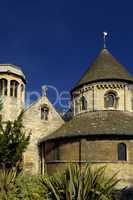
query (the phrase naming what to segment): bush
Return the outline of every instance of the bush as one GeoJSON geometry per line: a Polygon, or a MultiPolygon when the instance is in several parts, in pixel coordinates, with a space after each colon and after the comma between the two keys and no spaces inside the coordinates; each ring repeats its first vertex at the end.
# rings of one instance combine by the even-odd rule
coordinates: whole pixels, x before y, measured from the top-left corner
{"type": "Polygon", "coordinates": [[[14,180],[16,181],[12,183],[8,189],[9,190],[5,193],[1,192],[0,199],[3,200],[45,200],[44,196],[44,192],[38,177],[34,176],[24,176],[20,175],[14,180]]]}
{"type": "Polygon", "coordinates": [[[15,183],[13,189],[9,191],[7,197],[8,195],[8,200],[45,200],[44,196],[44,192],[38,177],[34,176],[21,176],[20,174],[17,178],[15,183]]]}
{"type": "MultiPolygon", "coordinates": [[[[25,176],[20,174],[17,177],[17,169],[16,171],[13,169],[9,171],[1,171],[0,176],[0,199],[3,200],[114,200],[112,193],[113,194],[115,190],[115,186],[118,181],[115,176],[109,178],[105,176],[105,166],[98,169],[92,169],[90,165],[87,165],[85,169],[81,172],[78,165],[71,165],[62,173],[57,173],[51,176],[46,174],[42,177],[30,176],[25,176]]],[[[125,198],[121,200],[126,200],[125,198]]]]}
{"type": "Polygon", "coordinates": [[[113,200],[113,196],[112,195],[115,189],[115,187],[118,182],[118,181],[115,174],[114,176],[109,178],[105,176],[105,167],[102,167],[98,169],[92,169],[90,165],[87,165],[85,169],[81,172],[79,166],[77,165],[70,165],[65,171],[65,172],[61,174],[59,173],[55,174],[52,176],[45,175],[41,180],[42,183],[44,188],[44,195],[45,199],[56,200],[108,200],[113,200]]]}
{"type": "Polygon", "coordinates": [[[16,166],[17,163],[21,160],[22,160],[22,155],[23,153],[26,149],[29,143],[31,133],[26,133],[22,122],[23,113],[22,112],[14,122],[8,121],[4,123],[0,120],[0,165],[3,167],[9,168],[10,167],[16,166]]]}
{"type": "Polygon", "coordinates": [[[17,170],[13,168],[9,168],[11,169],[0,169],[0,199],[4,200],[8,199],[8,195],[14,188],[15,183],[17,175],[17,170]]]}

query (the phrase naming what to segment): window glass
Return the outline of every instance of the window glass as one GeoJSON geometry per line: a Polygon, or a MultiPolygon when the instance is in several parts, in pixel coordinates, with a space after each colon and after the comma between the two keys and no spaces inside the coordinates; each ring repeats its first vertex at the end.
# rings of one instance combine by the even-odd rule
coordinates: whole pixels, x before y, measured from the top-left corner
{"type": "Polygon", "coordinates": [[[118,160],[120,160],[123,161],[121,160],[126,161],[127,159],[127,155],[126,144],[122,143],[121,143],[119,144],[118,145],[118,160]]]}
{"type": "Polygon", "coordinates": [[[81,102],[81,111],[87,110],[87,101],[85,97],[83,95],[80,100],[81,102]]]}
{"type": "Polygon", "coordinates": [[[49,110],[50,109],[46,106],[42,106],[44,107],[41,107],[41,119],[44,120],[42,119],[47,120],[48,120],[49,110]]]}
{"type": "Polygon", "coordinates": [[[10,82],[10,96],[17,97],[18,95],[18,89],[19,83],[17,81],[13,80],[10,82]]]}
{"type": "Polygon", "coordinates": [[[115,93],[111,92],[110,92],[106,94],[104,99],[104,103],[106,108],[112,108],[110,107],[116,108],[118,103],[118,99],[115,93]]]}
{"type": "Polygon", "coordinates": [[[7,80],[5,79],[0,79],[0,95],[7,95],[7,80]]]}

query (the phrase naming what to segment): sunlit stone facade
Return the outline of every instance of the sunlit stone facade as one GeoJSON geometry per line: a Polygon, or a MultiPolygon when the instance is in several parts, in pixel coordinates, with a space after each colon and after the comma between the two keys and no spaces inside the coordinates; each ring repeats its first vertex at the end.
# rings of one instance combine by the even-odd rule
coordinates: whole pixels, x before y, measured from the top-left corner
{"type": "Polygon", "coordinates": [[[49,174],[51,174],[58,170],[63,170],[70,162],[77,163],[81,169],[88,163],[92,163],[92,167],[107,166],[106,172],[108,176],[119,171],[118,177],[121,181],[118,187],[121,187],[133,184],[133,180],[132,176],[133,172],[133,124],[133,78],[127,71],[110,53],[107,49],[102,49],[98,56],[76,85],[71,91],[73,117],[70,121],[65,123],[60,129],[56,130],[53,134],[46,136],[40,144],[41,152],[41,171],[43,174],[46,167],[49,174]]]}
{"type": "Polygon", "coordinates": [[[132,84],[127,84],[126,82],[116,81],[99,81],[101,82],[93,83],[89,84],[77,89],[73,92],[72,93],[72,99],[74,111],[74,115],[80,114],[80,113],[88,111],[93,111],[108,110],[110,109],[115,110],[128,111],[132,112],[133,110],[133,91],[132,84]],[[111,93],[114,93],[114,98],[116,98],[116,105],[114,105],[106,106],[106,96],[111,93]],[[82,97],[84,97],[86,101],[86,108],[82,108],[82,104],[85,102],[82,102],[82,97]]]}
{"type": "Polygon", "coordinates": [[[110,175],[119,171],[118,176],[121,181],[119,186],[121,187],[133,184],[133,180],[132,176],[133,172],[133,78],[127,71],[110,53],[107,49],[102,49],[99,55],[79,81],[71,91],[71,100],[72,104],[71,113],[72,118],[65,122],[50,102],[46,95],[43,95],[34,102],[27,108],[25,108],[25,89],[26,79],[21,69],[13,65],[0,65],[0,92],[3,102],[3,107],[1,111],[1,116],[4,121],[9,119],[13,121],[24,108],[23,122],[27,132],[31,131],[32,133],[29,146],[24,154],[23,161],[24,165],[23,168],[25,173],[32,174],[44,173],[46,169],[50,175],[57,170],[63,170],[70,162],[77,163],[80,167],[81,171],[87,162],[92,163],[92,167],[107,166],[106,173],[110,175]]]}

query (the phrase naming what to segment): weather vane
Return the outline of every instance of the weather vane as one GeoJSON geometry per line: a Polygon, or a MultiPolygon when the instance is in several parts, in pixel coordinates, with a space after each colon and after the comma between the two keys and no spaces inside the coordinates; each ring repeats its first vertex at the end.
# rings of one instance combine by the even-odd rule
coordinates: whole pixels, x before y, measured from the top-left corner
{"type": "Polygon", "coordinates": [[[108,34],[107,32],[103,32],[103,36],[104,44],[104,48],[106,48],[106,38],[108,34]]]}
{"type": "Polygon", "coordinates": [[[42,96],[47,96],[47,92],[48,88],[46,85],[43,85],[42,88],[42,96]]]}

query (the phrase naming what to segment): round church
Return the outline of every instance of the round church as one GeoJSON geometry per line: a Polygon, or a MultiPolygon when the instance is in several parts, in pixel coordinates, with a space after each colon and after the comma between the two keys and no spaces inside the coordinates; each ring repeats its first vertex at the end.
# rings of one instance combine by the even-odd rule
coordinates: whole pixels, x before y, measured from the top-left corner
{"type": "Polygon", "coordinates": [[[40,169],[42,174],[46,168],[49,174],[51,174],[58,170],[62,170],[70,163],[77,163],[81,168],[85,166],[86,163],[90,163],[95,166],[101,166],[106,165],[108,174],[113,174],[118,171],[118,178],[126,185],[133,183],[133,78],[127,71],[112,55],[106,48],[102,49],[97,57],[71,91],[72,108],[73,116],[70,120],[66,122],[59,128],[51,134],[42,139],[39,144],[40,158],[40,169]]]}

